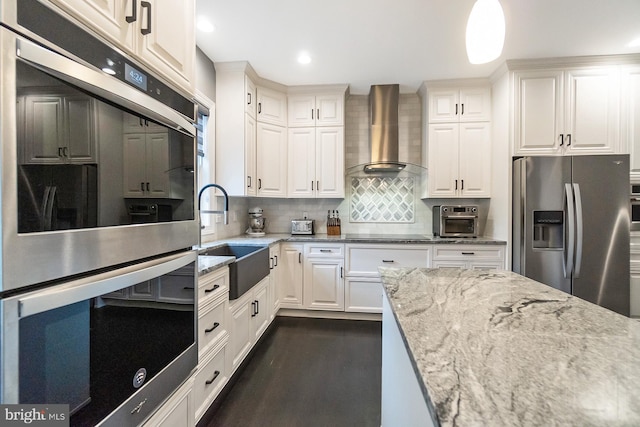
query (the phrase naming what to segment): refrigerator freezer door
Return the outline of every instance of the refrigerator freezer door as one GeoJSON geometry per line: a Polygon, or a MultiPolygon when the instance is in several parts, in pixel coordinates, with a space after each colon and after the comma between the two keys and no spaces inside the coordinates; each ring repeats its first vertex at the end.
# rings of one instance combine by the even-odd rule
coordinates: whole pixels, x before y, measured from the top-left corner
{"type": "Polygon", "coordinates": [[[571,159],[567,157],[527,157],[514,161],[514,251],[513,268],[515,272],[566,292],[571,293],[571,278],[565,278],[564,253],[567,238],[566,233],[567,219],[564,213],[565,184],[571,183],[571,159]],[[549,245],[545,247],[536,244],[534,238],[539,239],[542,234],[540,224],[534,223],[534,217],[541,218],[550,223],[549,219],[559,217],[559,221],[553,226],[566,228],[557,234],[562,236],[562,243],[549,245]]]}
{"type": "Polygon", "coordinates": [[[629,221],[629,157],[625,155],[605,155],[601,156],[573,156],[572,176],[575,188],[579,188],[582,216],[577,215],[577,222],[582,224],[582,248],[577,248],[577,254],[581,254],[581,259],[576,257],[576,266],[580,266],[573,279],[573,294],[581,298],[622,314],[628,316],[630,295],[629,282],[629,242],[630,238],[629,221]]]}

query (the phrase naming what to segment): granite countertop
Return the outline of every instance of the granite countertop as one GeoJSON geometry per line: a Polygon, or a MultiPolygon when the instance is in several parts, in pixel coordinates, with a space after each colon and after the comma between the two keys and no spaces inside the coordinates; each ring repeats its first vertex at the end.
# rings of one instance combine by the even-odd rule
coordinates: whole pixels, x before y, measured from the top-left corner
{"type": "Polygon", "coordinates": [[[517,425],[604,426],[640,426],[640,322],[628,318],[509,271],[379,268],[382,280],[426,400],[435,410],[437,418],[442,426],[513,426],[517,425]]]}

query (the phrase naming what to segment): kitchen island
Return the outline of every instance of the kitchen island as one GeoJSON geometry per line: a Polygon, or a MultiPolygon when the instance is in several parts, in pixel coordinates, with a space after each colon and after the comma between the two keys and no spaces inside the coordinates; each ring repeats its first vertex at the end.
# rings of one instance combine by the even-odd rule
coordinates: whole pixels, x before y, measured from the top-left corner
{"type": "Polygon", "coordinates": [[[585,301],[508,271],[479,271],[459,269],[379,268],[386,295],[383,316],[383,361],[382,426],[393,425],[407,413],[424,414],[405,425],[480,426],[560,425],[565,426],[623,426],[640,425],[640,323],[585,301]],[[412,388],[399,383],[401,376],[393,374],[403,362],[398,350],[402,350],[416,385],[412,388]],[[395,347],[390,348],[394,328],[398,332],[395,347]],[[411,402],[423,405],[416,412],[411,402]]]}

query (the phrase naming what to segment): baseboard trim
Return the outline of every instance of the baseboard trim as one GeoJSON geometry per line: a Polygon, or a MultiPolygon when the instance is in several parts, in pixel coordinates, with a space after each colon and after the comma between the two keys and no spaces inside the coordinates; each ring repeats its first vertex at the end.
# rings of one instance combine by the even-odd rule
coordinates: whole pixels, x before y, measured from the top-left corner
{"type": "Polygon", "coordinates": [[[331,311],[310,310],[292,309],[280,308],[276,316],[289,317],[322,318],[331,319],[359,320],[376,321],[382,321],[382,313],[363,313],[331,311]]]}

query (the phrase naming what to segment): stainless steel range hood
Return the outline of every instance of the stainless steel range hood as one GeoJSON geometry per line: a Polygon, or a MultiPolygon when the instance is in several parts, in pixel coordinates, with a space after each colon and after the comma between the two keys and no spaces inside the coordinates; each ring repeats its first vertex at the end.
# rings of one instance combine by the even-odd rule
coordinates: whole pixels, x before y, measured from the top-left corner
{"type": "Polygon", "coordinates": [[[364,166],[364,171],[368,173],[379,172],[397,172],[405,168],[406,165],[398,161],[399,150],[398,147],[398,128],[399,84],[392,84],[390,85],[377,85],[371,86],[369,97],[370,135],[370,143],[371,155],[370,162],[364,166]]]}

